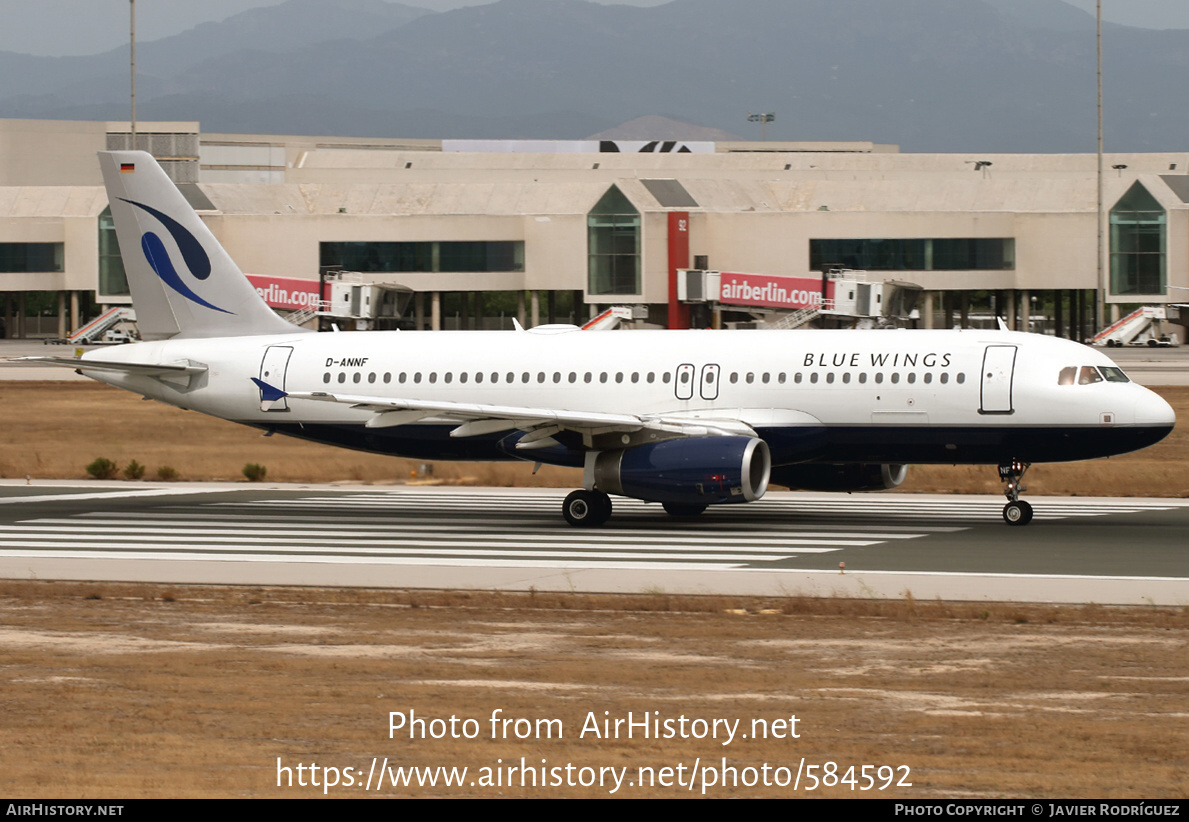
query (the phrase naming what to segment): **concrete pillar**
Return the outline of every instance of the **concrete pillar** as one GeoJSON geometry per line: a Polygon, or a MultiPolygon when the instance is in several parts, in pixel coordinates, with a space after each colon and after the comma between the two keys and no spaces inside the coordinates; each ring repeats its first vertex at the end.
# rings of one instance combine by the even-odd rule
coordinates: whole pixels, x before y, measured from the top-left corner
{"type": "Polygon", "coordinates": [[[1030,291],[1027,288],[1020,291],[1020,313],[1021,320],[1017,327],[1021,331],[1028,332],[1030,329],[1031,307],[1030,291]]]}
{"type": "Polygon", "coordinates": [[[480,291],[474,293],[474,329],[479,330],[484,329],[486,316],[484,293],[480,291]]]}
{"type": "Polygon", "coordinates": [[[70,330],[72,332],[80,327],[79,316],[79,291],[70,291],[70,330]]]}
{"type": "Polygon", "coordinates": [[[470,309],[471,295],[469,292],[459,292],[461,310],[459,320],[459,330],[470,330],[471,326],[470,323],[471,313],[470,309]]]}
{"type": "Polygon", "coordinates": [[[535,327],[540,324],[540,296],[539,292],[534,290],[530,292],[530,301],[531,305],[530,312],[530,317],[531,327],[535,327]]]}
{"type": "Polygon", "coordinates": [[[421,292],[415,292],[413,296],[414,326],[414,330],[423,330],[425,317],[424,312],[424,294],[421,292]]]}
{"type": "Polygon", "coordinates": [[[26,296],[25,292],[19,292],[17,300],[16,331],[15,338],[22,339],[26,339],[26,296]]]}
{"type": "Polygon", "coordinates": [[[1116,322],[1120,319],[1120,307],[1118,303],[1112,303],[1110,306],[1110,318],[1109,322],[1112,324],[1116,322]]]}
{"type": "Polygon", "coordinates": [[[1058,289],[1053,291],[1052,290],[1053,302],[1054,336],[1059,338],[1065,336],[1064,329],[1064,321],[1063,300],[1064,294],[1062,290],[1058,289]]]}
{"type": "Polygon", "coordinates": [[[441,294],[438,290],[431,292],[431,330],[441,330],[441,294]]]}
{"type": "Polygon", "coordinates": [[[951,329],[954,327],[953,320],[953,305],[954,301],[952,292],[942,292],[942,296],[944,316],[944,328],[951,329]]]}
{"type": "Polygon", "coordinates": [[[556,311],[555,292],[551,290],[547,292],[547,323],[552,324],[556,323],[556,311]]]}
{"type": "Polygon", "coordinates": [[[925,291],[923,295],[924,299],[921,313],[925,329],[932,329],[934,325],[933,310],[934,312],[934,292],[930,291],[925,291]]]}
{"type": "Polygon", "coordinates": [[[58,308],[57,313],[58,324],[57,329],[57,336],[64,339],[68,334],[66,326],[67,319],[66,308],[66,293],[60,290],[57,295],[58,308]]]}
{"type": "Polygon", "coordinates": [[[1016,319],[1017,312],[1016,299],[1017,295],[1015,289],[1008,289],[1006,292],[1006,302],[1005,319],[1009,330],[1016,330],[1017,326],[1016,319]]]}
{"type": "Polygon", "coordinates": [[[969,328],[969,319],[970,295],[968,291],[962,291],[959,298],[960,302],[960,328],[964,329],[969,328]]]}
{"type": "Polygon", "coordinates": [[[517,291],[517,322],[524,328],[527,317],[525,291],[517,291]]]}

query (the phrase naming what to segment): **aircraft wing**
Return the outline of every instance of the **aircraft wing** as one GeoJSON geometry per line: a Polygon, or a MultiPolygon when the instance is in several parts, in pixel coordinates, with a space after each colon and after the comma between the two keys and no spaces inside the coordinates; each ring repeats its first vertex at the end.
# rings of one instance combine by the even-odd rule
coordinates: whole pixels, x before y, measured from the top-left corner
{"type": "Polygon", "coordinates": [[[10,358],[10,362],[33,365],[53,365],[73,368],[82,371],[93,370],[118,372],[148,376],[190,376],[208,371],[206,366],[183,361],[168,363],[142,363],[107,361],[92,359],[84,359],[69,357],[34,357],[10,358]]]}
{"type": "Polygon", "coordinates": [[[681,436],[757,436],[747,423],[730,419],[686,419],[670,415],[639,415],[573,410],[390,398],[320,392],[282,392],[258,380],[252,379],[262,390],[262,404],[275,402],[285,397],[346,404],[356,408],[372,410],[376,414],[365,424],[370,428],[404,424],[431,416],[460,420],[460,426],[450,434],[457,437],[473,436],[505,430],[538,430],[542,439],[562,430],[571,430],[589,434],[635,431],[645,429],[660,431],[681,436]]]}

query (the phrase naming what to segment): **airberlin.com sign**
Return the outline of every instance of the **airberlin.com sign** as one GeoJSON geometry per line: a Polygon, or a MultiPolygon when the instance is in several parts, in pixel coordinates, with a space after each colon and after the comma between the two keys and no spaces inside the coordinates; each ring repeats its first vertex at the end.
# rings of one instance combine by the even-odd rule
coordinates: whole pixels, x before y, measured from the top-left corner
{"type": "MultiPolygon", "coordinates": [[[[793,310],[820,306],[822,300],[820,279],[735,273],[723,271],[720,276],[721,288],[719,300],[720,304],[775,308],[793,310]]],[[[826,299],[834,299],[834,282],[828,281],[826,299]]]]}
{"type": "Polygon", "coordinates": [[[247,275],[249,280],[263,299],[270,307],[283,310],[300,310],[313,306],[318,300],[319,284],[318,280],[304,280],[292,278],[271,277],[258,275],[247,275]]]}

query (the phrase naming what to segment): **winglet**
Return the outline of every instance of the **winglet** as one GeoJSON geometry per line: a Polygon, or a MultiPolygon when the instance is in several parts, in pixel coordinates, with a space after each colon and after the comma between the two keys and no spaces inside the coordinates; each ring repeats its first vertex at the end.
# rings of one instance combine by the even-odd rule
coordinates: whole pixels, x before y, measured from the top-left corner
{"type": "Polygon", "coordinates": [[[271,385],[257,378],[250,378],[261,391],[261,411],[269,411],[272,405],[288,396],[286,392],[271,385]]]}

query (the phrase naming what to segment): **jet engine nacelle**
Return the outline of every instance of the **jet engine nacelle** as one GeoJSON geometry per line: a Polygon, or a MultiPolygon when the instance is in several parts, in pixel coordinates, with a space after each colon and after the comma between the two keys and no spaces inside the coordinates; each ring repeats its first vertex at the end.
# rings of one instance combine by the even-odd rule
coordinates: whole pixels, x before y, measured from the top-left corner
{"type": "Polygon", "coordinates": [[[894,488],[902,484],[906,476],[908,466],[904,464],[798,464],[772,468],[771,479],[773,483],[797,490],[824,491],[876,491],[894,488]]]}
{"type": "Polygon", "coordinates": [[[770,452],[762,439],[738,436],[671,439],[598,454],[594,465],[594,486],[602,492],[655,502],[700,505],[749,502],[759,499],[767,489],[771,465],[770,452]]]}

